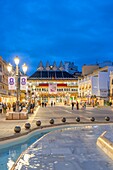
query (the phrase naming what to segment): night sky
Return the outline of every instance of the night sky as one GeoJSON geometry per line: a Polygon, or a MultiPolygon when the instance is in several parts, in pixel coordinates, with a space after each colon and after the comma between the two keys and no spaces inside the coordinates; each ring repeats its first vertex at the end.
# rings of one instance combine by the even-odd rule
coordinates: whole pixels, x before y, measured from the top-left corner
{"type": "Polygon", "coordinates": [[[113,9],[113,0],[19,0],[0,0],[0,55],[8,62],[14,64],[13,60],[14,56],[18,55],[21,61],[20,66],[25,62],[28,66],[28,74],[30,75],[36,71],[38,65],[41,59],[45,65],[48,60],[51,65],[55,60],[59,65],[60,61],[70,61],[74,62],[79,68],[80,71],[83,64],[93,64],[97,62],[107,61],[109,60],[113,61],[113,9]]]}

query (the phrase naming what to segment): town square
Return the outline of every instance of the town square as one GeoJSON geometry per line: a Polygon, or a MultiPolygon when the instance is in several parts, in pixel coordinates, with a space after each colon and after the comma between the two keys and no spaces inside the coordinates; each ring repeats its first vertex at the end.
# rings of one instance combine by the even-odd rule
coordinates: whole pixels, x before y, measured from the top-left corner
{"type": "Polygon", "coordinates": [[[40,0],[25,0],[21,1],[13,0],[1,0],[0,3],[0,56],[0,170],[91,170],[113,170],[113,92],[113,4],[112,0],[75,0],[40,0]]]}

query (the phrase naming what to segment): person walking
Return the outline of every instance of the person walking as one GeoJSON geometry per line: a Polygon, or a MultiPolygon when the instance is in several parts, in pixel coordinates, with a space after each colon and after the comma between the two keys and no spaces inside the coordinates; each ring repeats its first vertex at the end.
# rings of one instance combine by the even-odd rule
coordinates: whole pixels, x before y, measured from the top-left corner
{"type": "Polygon", "coordinates": [[[2,113],[2,103],[0,103],[0,113],[2,113]]]}
{"type": "Polygon", "coordinates": [[[79,104],[77,100],[76,105],[77,110],[79,110],[79,104]]]}
{"type": "Polygon", "coordinates": [[[53,105],[53,101],[51,101],[51,108],[53,105]]]}
{"type": "Polygon", "coordinates": [[[13,112],[17,111],[16,110],[16,103],[14,101],[12,107],[13,108],[13,112]]]}
{"type": "Polygon", "coordinates": [[[7,111],[7,106],[5,102],[2,107],[3,109],[3,113],[6,113],[7,111]]]}
{"type": "Polygon", "coordinates": [[[74,107],[74,103],[72,101],[72,111],[74,107]]]}

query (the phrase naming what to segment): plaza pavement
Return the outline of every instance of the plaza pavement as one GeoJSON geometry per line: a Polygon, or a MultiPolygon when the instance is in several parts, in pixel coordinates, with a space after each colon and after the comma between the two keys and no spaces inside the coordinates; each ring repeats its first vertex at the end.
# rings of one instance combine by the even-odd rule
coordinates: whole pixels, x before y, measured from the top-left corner
{"type": "Polygon", "coordinates": [[[113,111],[112,107],[95,108],[91,107],[87,107],[85,111],[81,109],[77,111],[75,107],[73,111],[71,108],[71,106],[57,106],[53,107],[47,106],[46,108],[38,107],[35,109],[34,114],[29,114],[29,118],[26,120],[6,120],[6,115],[2,114],[0,114],[0,141],[6,140],[12,138],[13,138],[26,134],[35,129],[42,128],[50,127],[51,126],[64,125],[61,120],[62,120],[63,117],[66,117],[66,123],[65,124],[69,124],[73,123],[74,124],[78,124],[78,122],[76,122],[76,117],[79,116],[81,120],[79,123],[80,124],[85,124],[85,123],[89,124],[94,123],[92,124],[99,123],[113,123],[113,111]],[[14,132],[14,128],[17,124],[18,125],[21,127],[21,133],[19,134],[15,134],[14,132]],[[26,130],[25,127],[25,123],[28,122],[31,124],[31,128],[30,130],[26,130]],[[94,116],[95,115],[97,120],[95,122],[91,122],[90,119],[90,117],[94,116]],[[39,120],[42,122],[41,127],[37,127],[36,125],[36,121],[39,120]],[[106,122],[104,118],[106,116],[110,116],[111,119],[110,122],[106,122]],[[55,124],[54,125],[50,125],[49,121],[53,118],[55,120],[55,124]],[[102,117],[98,115],[102,115],[104,117],[102,117]]]}

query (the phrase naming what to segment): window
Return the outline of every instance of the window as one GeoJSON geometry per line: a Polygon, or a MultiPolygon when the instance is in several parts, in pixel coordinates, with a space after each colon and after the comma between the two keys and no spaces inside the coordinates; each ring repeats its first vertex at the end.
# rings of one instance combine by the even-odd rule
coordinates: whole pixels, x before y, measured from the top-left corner
{"type": "Polygon", "coordinates": [[[41,88],[37,88],[37,91],[41,91],[41,88]]]}
{"type": "Polygon", "coordinates": [[[113,78],[112,80],[112,85],[113,83],[113,78]]]}
{"type": "Polygon", "coordinates": [[[2,82],[2,76],[0,74],[0,82],[2,82]]]}
{"type": "Polygon", "coordinates": [[[63,89],[57,89],[57,91],[63,91],[63,89]]]}
{"type": "Polygon", "coordinates": [[[0,62],[0,70],[2,73],[2,64],[0,62]]]}
{"type": "Polygon", "coordinates": [[[42,91],[47,91],[47,89],[46,88],[42,88],[42,91]]]}

